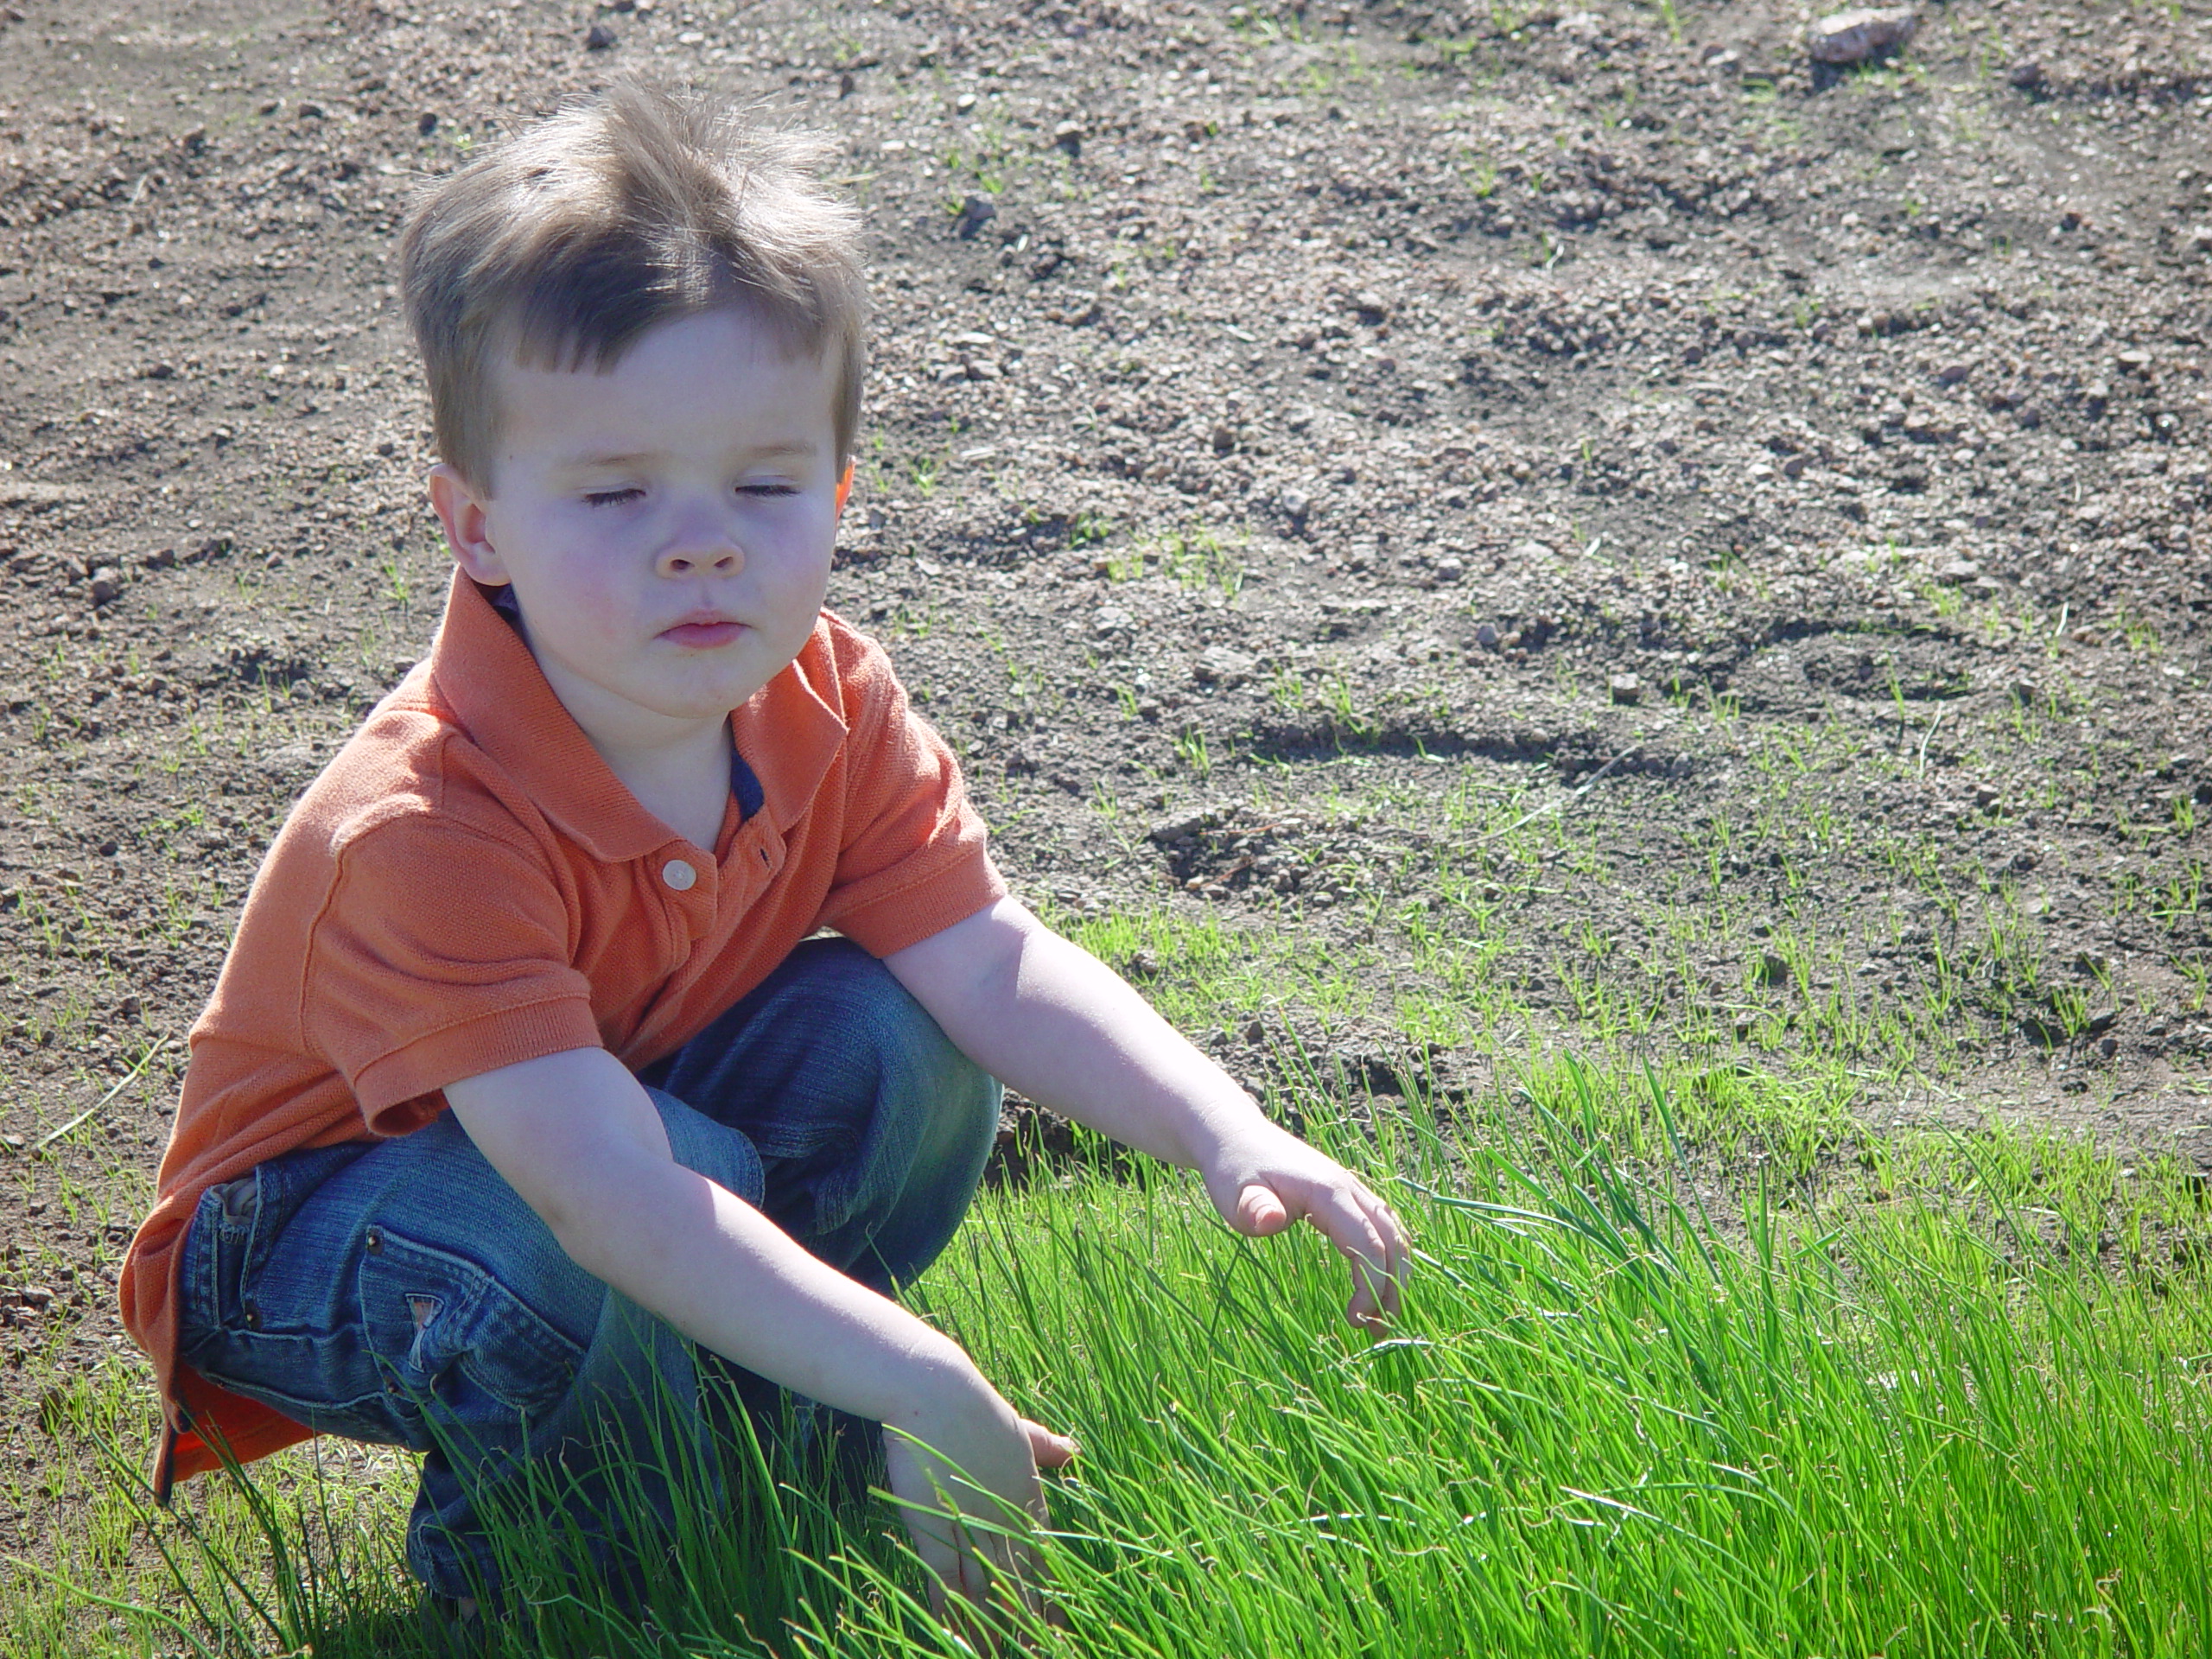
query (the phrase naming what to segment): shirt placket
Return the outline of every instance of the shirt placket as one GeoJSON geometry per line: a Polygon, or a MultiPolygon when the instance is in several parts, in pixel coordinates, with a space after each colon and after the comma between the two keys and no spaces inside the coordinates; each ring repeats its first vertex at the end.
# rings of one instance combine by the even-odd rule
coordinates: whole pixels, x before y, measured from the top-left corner
{"type": "Polygon", "coordinates": [[[786,849],[783,836],[764,813],[749,819],[734,837],[729,857],[724,868],[728,901],[741,911],[753,905],[783,868],[786,849]]]}
{"type": "Polygon", "coordinates": [[[664,848],[652,855],[651,864],[671,909],[679,919],[679,930],[694,947],[712,931],[722,877],[711,861],[680,842],[664,848]]]}

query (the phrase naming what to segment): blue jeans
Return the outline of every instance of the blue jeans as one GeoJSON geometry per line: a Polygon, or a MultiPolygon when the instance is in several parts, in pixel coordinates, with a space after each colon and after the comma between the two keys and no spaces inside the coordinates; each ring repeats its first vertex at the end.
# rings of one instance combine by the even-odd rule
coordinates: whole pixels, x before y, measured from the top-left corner
{"type": "MultiPolygon", "coordinates": [[[[181,1357],[203,1376],[317,1430],[424,1453],[406,1545],[410,1567],[436,1594],[496,1596],[500,1582],[486,1522],[557,1478],[564,1516],[598,1557],[613,1547],[610,1482],[642,1495],[665,1518],[677,1499],[655,1475],[672,1435],[703,1452],[713,1433],[707,1376],[719,1371],[763,1426],[778,1391],[705,1352],[576,1265],[448,1114],[402,1138],[292,1153],[207,1193],[195,1211],[181,1257],[181,1357]]],[[[753,1204],[817,1256],[886,1294],[921,1272],[947,1243],[973,1197],[996,1129],[1001,1094],[878,962],[847,941],[805,942],[769,978],[677,1052],[642,1073],[678,1161],[753,1204]]]]}

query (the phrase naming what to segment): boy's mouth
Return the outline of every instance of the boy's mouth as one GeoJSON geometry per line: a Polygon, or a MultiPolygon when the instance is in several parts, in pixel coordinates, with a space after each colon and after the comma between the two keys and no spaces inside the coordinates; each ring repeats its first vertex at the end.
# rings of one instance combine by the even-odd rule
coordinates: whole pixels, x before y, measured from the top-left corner
{"type": "Polygon", "coordinates": [[[658,638],[684,647],[703,649],[722,645],[738,638],[744,631],[744,625],[709,613],[690,618],[662,632],[658,638]]]}

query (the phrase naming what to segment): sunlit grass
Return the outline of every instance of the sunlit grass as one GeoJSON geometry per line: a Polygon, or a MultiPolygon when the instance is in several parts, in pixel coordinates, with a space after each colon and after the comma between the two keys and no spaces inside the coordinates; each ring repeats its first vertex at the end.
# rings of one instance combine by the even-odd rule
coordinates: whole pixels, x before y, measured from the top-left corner
{"type": "MultiPolygon", "coordinates": [[[[1711,1215],[1667,1152],[1675,1114],[1649,1080],[1559,1063],[1528,1072],[1518,1094],[1432,1131],[1422,1116],[1378,1119],[1380,1140],[1346,1128],[1317,1075],[1277,1102],[1390,1185],[1421,1249],[1402,1321],[1379,1343],[1342,1325],[1342,1265],[1308,1236],[1255,1243],[1228,1234],[1187,1178],[1149,1170],[1134,1185],[1083,1173],[986,1198],[914,1300],[960,1338],[1021,1410],[1078,1437],[1084,1455],[1053,1488],[1046,1559],[1065,1626],[1027,1632],[1038,1652],[1072,1655],[2198,1654],[2212,1637],[2211,1300],[2202,1268],[2112,1272],[2066,1253],[2001,1197],[2021,1179],[1961,1145],[1946,1186],[1978,1182],[1983,1200],[1815,1210],[1774,1187],[1711,1215]],[[1639,1114],[1656,1121],[1660,1155],[1631,1167],[1603,1126],[1639,1114]]],[[[734,1518],[680,1527],[639,1605],[564,1571],[557,1531],[512,1527],[503,1547],[537,1611],[493,1627],[490,1654],[959,1654],[958,1640],[930,1620],[887,1510],[829,1502],[817,1482],[783,1465],[741,1481],[734,1518]]],[[[117,1597],[113,1652],[432,1654],[396,1558],[405,1476],[349,1455],[320,1474],[295,1453],[286,1473],[228,1491],[203,1481],[178,1521],[111,1500],[105,1550],[148,1525],[176,1561],[173,1582],[140,1574],[136,1612],[117,1597]]],[[[13,1616],[14,1651],[60,1653],[58,1594],[13,1616]]],[[[121,1412],[112,1393],[76,1406],[83,1427],[114,1432],[121,1412]]],[[[80,1598],[99,1559],[75,1561],[80,1598]]]]}

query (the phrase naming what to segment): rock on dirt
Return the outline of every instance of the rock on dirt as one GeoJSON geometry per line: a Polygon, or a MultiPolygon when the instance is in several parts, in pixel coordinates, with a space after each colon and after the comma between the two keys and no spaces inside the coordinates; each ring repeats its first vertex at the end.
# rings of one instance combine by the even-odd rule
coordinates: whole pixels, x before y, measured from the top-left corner
{"type": "Polygon", "coordinates": [[[1209,646],[1200,656],[1195,668],[1195,678],[1203,684],[1234,687],[1249,680],[1258,667],[1258,658],[1224,645],[1209,646]]]}
{"type": "Polygon", "coordinates": [[[1855,9],[1821,18],[1812,25],[1808,35],[1809,55],[1817,62],[1837,67],[1858,64],[1907,43],[1919,22],[1916,7],[1901,7],[1855,9]]]}
{"type": "Polygon", "coordinates": [[[987,196],[970,194],[963,201],[955,221],[956,232],[962,239],[973,239],[982,226],[997,218],[997,207],[987,196]]]}
{"type": "Polygon", "coordinates": [[[1219,820],[1219,812],[1210,808],[1178,815],[1154,824],[1148,831],[1148,840],[1163,847],[1173,847],[1187,842],[1219,820]]]}

